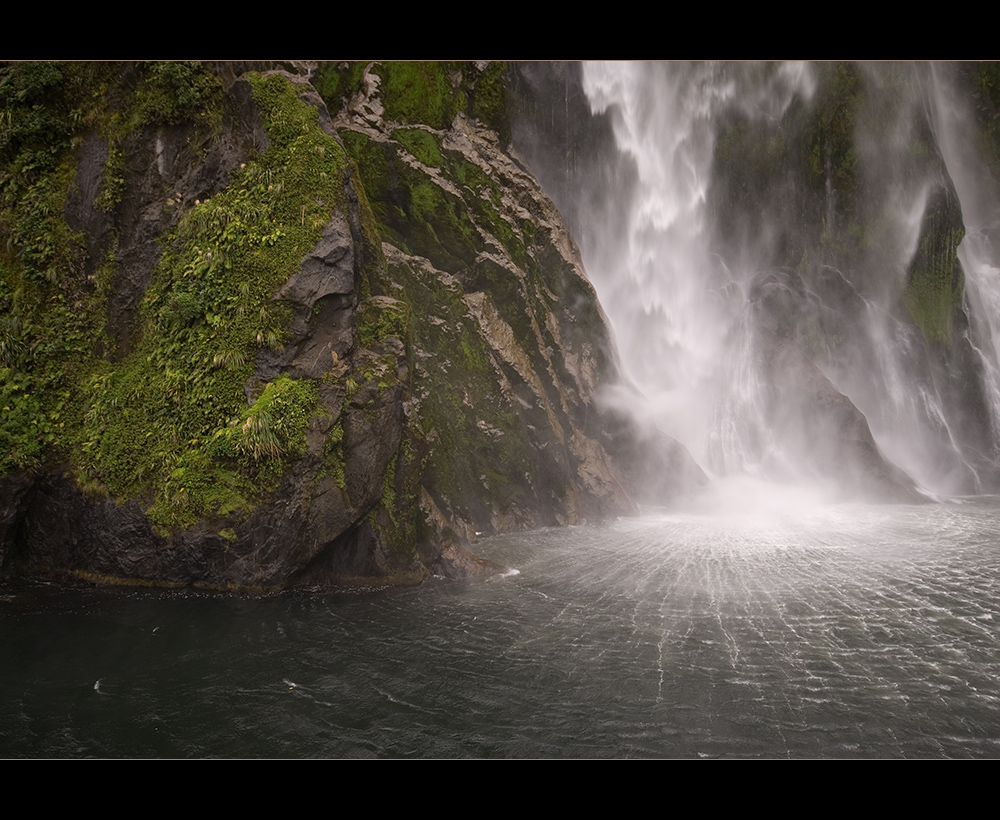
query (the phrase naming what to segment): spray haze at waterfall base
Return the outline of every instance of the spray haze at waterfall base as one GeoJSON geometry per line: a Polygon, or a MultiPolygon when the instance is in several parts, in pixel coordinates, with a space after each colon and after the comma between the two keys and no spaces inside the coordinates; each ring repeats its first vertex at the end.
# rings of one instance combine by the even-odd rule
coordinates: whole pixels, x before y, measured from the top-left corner
{"type": "Polygon", "coordinates": [[[969,68],[907,64],[584,63],[579,80],[588,109],[573,116],[567,77],[563,146],[549,154],[535,143],[522,148],[574,227],[588,271],[615,332],[629,384],[605,396],[682,442],[700,466],[716,478],[740,476],[814,488],[825,497],[913,502],[939,496],[996,492],[1000,392],[997,365],[1000,283],[989,231],[997,212],[992,174],[984,173],[969,68]]]}

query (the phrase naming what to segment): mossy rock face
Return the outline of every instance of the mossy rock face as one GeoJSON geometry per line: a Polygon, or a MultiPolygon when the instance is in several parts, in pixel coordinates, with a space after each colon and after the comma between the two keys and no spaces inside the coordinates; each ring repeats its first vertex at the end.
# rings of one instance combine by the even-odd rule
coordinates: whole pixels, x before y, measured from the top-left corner
{"type": "Polygon", "coordinates": [[[461,87],[461,65],[456,63],[443,63],[435,61],[384,61],[371,68],[382,80],[386,118],[391,121],[410,124],[424,124],[437,128],[447,128],[457,113],[465,108],[465,97],[461,87]]]}
{"type": "MultiPolygon", "coordinates": [[[[407,374],[405,351],[386,350],[383,338],[400,323],[374,320],[382,365],[374,367],[357,342],[353,312],[369,266],[379,264],[381,249],[366,242],[363,224],[373,224],[340,142],[324,131],[317,108],[299,98],[316,94],[302,79],[279,72],[231,79],[228,87],[204,65],[18,66],[0,72],[9,107],[24,99],[52,110],[31,129],[4,134],[5,172],[22,168],[44,139],[60,134],[31,186],[10,176],[1,201],[13,253],[3,257],[0,295],[9,318],[4,336],[3,473],[44,477],[54,468],[67,478],[45,484],[50,490],[3,499],[12,520],[60,520],[85,519],[91,524],[68,534],[50,526],[23,529],[12,571],[246,587],[280,587],[294,582],[305,566],[380,503],[386,472],[403,440],[403,399],[407,374]],[[34,217],[25,204],[41,187],[50,192],[43,246],[25,244],[34,217]],[[131,531],[135,543],[108,551],[100,546],[108,528],[131,531]],[[170,571],[156,554],[176,556],[177,549],[187,555],[170,571]],[[385,372],[391,385],[369,379],[374,371],[385,372]],[[55,539],[67,537],[72,548],[55,547],[55,539]],[[73,113],[94,95],[98,103],[73,113]]],[[[411,498],[407,510],[391,509],[398,526],[413,529],[420,510],[411,498]]],[[[412,547],[395,553],[408,574],[419,574],[412,547]]]]}
{"type": "MultiPolygon", "coordinates": [[[[715,243],[730,269],[752,272],[776,265],[793,268],[812,281],[829,265],[845,273],[857,290],[882,300],[886,287],[897,287],[903,271],[896,271],[907,240],[899,235],[898,211],[924,195],[924,182],[948,178],[924,107],[914,103],[920,78],[910,64],[812,63],[811,95],[796,93],[779,118],[763,117],[737,107],[721,112],[709,200],[713,215],[715,243]],[[905,131],[906,149],[897,148],[905,131]]],[[[777,66],[764,66],[760,72],[777,71],[777,66]]]]}
{"type": "Polygon", "coordinates": [[[418,582],[458,540],[478,532],[570,522],[634,509],[623,470],[609,454],[624,426],[613,433],[594,396],[618,375],[608,331],[572,240],[554,207],[528,172],[507,151],[506,63],[363,63],[324,64],[11,64],[0,70],[0,219],[5,241],[0,249],[0,565],[6,574],[129,583],[192,584],[215,588],[365,587],[418,582]]]}
{"type": "Polygon", "coordinates": [[[977,138],[976,146],[983,161],[983,172],[990,180],[994,189],[1000,186],[1000,115],[1000,63],[993,61],[968,61],[955,64],[953,71],[959,87],[971,97],[971,114],[975,118],[977,138]]]}
{"type": "Polygon", "coordinates": [[[463,533],[578,520],[583,516],[631,508],[622,477],[603,447],[593,393],[618,375],[610,341],[593,289],[583,274],[576,249],[557,213],[532,177],[503,151],[510,134],[505,112],[507,66],[500,64],[457,64],[438,68],[438,77],[430,82],[427,64],[371,64],[357,83],[357,92],[334,119],[358,170],[387,250],[388,270],[371,281],[371,289],[410,304],[415,357],[413,377],[422,429],[429,444],[424,488],[430,503],[463,533]],[[597,479],[589,485],[580,478],[583,463],[597,479]],[[457,104],[459,90],[471,102],[465,109],[457,104]]]}
{"type": "MultiPolygon", "coordinates": [[[[871,180],[865,175],[856,140],[862,118],[868,128],[879,127],[869,115],[865,97],[872,92],[870,79],[858,65],[842,61],[811,65],[815,88],[810,100],[795,94],[779,120],[757,116],[736,107],[723,113],[715,147],[712,190],[717,235],[728,265],[753,271],[775,265],[798,267],[807,259],[810,275],[822,264],[848,268],[857,263],[864,249],[875,241],[866,235],[873,225],[871,180]]],[[[778,64],[766,64],[759,69],[762,73],[777,72],[778,64]]]]}
{"type": "Polygon", "coordinates": [[[281,475],[283,458],[297,453],[282,447],[258,449],[256,476],[238,468],[228,480],[221,475],[200,478],[205,471],[226,471],[228,425],[251,423],[240,415],[246,401],[244,388],[258,350],[282,344],[289,319],[287,310],[270,299],[298,268],[303,257],[316,245],[333,211],[341,206],[345,159],[338,144],[320,131],[316,110],[299,101],[293,85],[280,75],[252,78],[254,99],[259,105],[270,143],[265,151],[234,169],[227,186],[207,200],[196,199],[172,232],[162,238],[165,250],[137,309],[138,337],[131,352],[118,364],[102,364],[86,387],[94,399],[85,412],[82,473],[85,480],[100,481],[116,498],[152,494],[156,500],[151,514],[164,530],[190,525],[209,513],[253,506],[253,484],[267,483],[266,474],[281,475]],[[220,501],[213,496],[213,487],[231,488],[236,495],[220,501]]]}
{"type": "Polygon", "coordinates": [[[406,163],[397,152],[397,146],[390,142],[375,140],[357,132],[348,132],[343,135],[345,145],[358,166],[369,203],[386,239],[419,255],[427,257],[447,270],[471,266],[482,249],[482,241],[465,219],[464,204],[460,198],[436,185],[420,170],[406,163]]]}
{"type": "Polygon", "coordinates": [[[714,242],[729,267],[745,276],[776,265],[793,269],[825,300],[827,320],[839,312],[840,321],[824,321],[824,339],[816,348],[837,351],[844,341],[860,336],[855,308],[840,301],[842,288],[828,287],[833,278],[844,280],[848,301],[860,297],[917,326],[928,344],[947,347],[959,341],[952,328],[963,323],[963,277],[956,251],[964,233],[960,206],[936,143],[926,107],[919,103],[920,68],[905,64],[863,64],[832,62],[811,65],[813,91],[808,100],[797,94],[779,119],[762,118],[736,108],[723,115],[715,149],[712,188],[708,197],[715,217],[714,242]],[[900,215],[926,200],[916,243],[900,215]]]}
{"type": "Polygon", "coordinates": [[[425,125],[437,129],[447,129],[460,111],[489,127],[499,139],[504,150],[509,146],[511,135],[507,94],[508,64],[503,61],[446,62],[438,61],[322,62],[314,72],[313,83],[333,113],[344,109],[355,95],[362,93],[374,80],[380,87],[379,97],[387,121],[412,125],[425,125]]]}

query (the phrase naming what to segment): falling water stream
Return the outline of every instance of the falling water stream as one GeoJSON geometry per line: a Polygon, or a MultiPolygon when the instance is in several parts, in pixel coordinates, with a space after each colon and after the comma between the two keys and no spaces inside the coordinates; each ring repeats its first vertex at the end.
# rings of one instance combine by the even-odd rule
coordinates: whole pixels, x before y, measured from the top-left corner
{"type": "MultiPolygon", "coordinates": [[[[758,410],[764,384],[745,309],[755,269],[741,266],[771,242],[763,230],[743,257],[722,260],[710,240],[710,194],[717,119],[735,106],[747,117],[775,120],[816,93],[811,67],[794,62],[764,73],[746,66],[586,64],[582,80],[593,110],[611,113],[618,152],[637,169],[624,190],[612,190],[579,215],[580,246],[619,343],[626,372],[648,399],[639,411],[684,443],[714,480],[705,490],[618,521],[484,539],[475,550],[515,571],[470,586],[438,581],[410,590],[366,596],[299,594],[246,598],[193,593],[8,590],[0,601],[0,751],[4,756],[655,757],[994,757],[1000,747],[1000,499],[986,495],[918,505],[831,502],[828,486],[796,480],[800,454],[781,449],[758,410]]],[[[902,329],[884,294],[903,281],[930,183],[913,174],[888,188],[884,237],[899,259],[883,268],[886,285],[859,294],[857,346],[823,373],[866,414],[880,449],[938,494],[950,486],[933,467],[964,460],[947,431],[957,424],[932,381],[915,383],[902,329]]],[[[994,202],[976,189],[965,116],[933,70],[904,103],[929,106],[942,153],[965,213],[968,237],[961,247],[974,343],[993,408],[997,408],[1000,290],[988,229],[994,202]]],[[[861,128],[858,155],[876,157],[861,128]]]]}

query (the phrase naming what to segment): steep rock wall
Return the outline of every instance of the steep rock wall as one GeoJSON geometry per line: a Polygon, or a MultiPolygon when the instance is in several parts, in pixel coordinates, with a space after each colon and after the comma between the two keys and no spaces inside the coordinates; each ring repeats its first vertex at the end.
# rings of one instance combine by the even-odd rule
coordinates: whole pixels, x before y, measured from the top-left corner
{"type": "Polygon", "coordinates": [[[372,290],[398,297],[414,307],[415,383],[427,435],[432,442],[425,502],[447,520],[463,525],[464,532],[564,523],[631,508],[632,480],[621,463],[610,456],[619,444],[611,430],[628,422],[611,418],[595,402],[599,388],[619,378],[606,324],[571,237],[552,203],[500,138],[504,128],[472,118],[464,103],[486,82],[500,83],[495,67],[456,67],[450,82],[424,86],[421,106],[405,105],[393,90],[421,83],[419,75],[405,82],[396,75],[410,67],[373,64],[337,68],[343,77],[356,72],[356,90],[333,120],[357,165],[384,243],[386,275],[372,278],[372,290]],[[456,111],[447,127],[441,127],[441,110],[456,111]]]}

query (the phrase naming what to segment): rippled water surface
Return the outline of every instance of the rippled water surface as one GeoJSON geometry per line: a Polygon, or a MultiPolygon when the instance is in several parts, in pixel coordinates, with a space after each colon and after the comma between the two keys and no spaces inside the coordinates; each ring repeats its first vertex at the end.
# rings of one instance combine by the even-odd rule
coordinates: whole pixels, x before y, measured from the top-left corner
{"type": "Polygon", "coordinates": [[[403,592],[363,596],[291,594],[264,598],[234,598],[189,593],[7,590],[0,605],[0,753],[4,756],[422,756],[994,757],[1000,754],[1000,509],[994,500],[912,507],[794,505],[774,509],[750,499],[740,511],[664,511],[603,526],[559,529],[483,540],[478,552],[519,570],[519,574],[475,584],[436,583],[403,592]]]}

